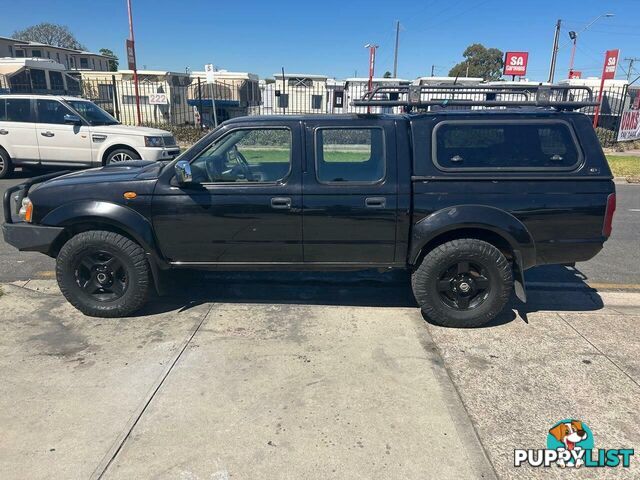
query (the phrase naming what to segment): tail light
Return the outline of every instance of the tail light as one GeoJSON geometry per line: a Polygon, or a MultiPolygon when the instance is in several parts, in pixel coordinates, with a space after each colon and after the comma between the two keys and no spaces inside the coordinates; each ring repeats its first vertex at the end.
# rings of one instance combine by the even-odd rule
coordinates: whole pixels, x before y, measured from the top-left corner
{"type": "Polygon", "coordinates": [[[616,194],[614,193],[608,194],[602,232],[603,236],[610,237],[612,230],[612,226],[613,218],[616,207],[616,194]]]}

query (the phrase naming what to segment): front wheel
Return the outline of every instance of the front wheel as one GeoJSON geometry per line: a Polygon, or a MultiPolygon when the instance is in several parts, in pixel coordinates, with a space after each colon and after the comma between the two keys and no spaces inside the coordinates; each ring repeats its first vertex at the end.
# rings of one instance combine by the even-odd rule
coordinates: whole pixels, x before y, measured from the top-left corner
{"type": "Polygon", "coordinates": [[[62,247],[56,261],[56,275],[59,287],[66,299],[76,308],[86,315],[98,317],[122,317],[132,314],[145,304],[148,297],[150,280],[149,267],[144,250],[135,242],[117,233],[105,231],[87,231],[74,236],[62,247]]]}
{"type": "Polygon", "coordinates": [[[140,159],[140,156],[134,151],[130,149],[125,148],[121,148],[113,151],[108,154],[105,160],[106,165],[118,163],[140,159]]]}
{"type": "Polygon", "coordinates": [[[420,265],[412,275],[412,285],[415,297],[427,318],[436,324],[451,327],[475,327],[483,325],[491,321],[502,311],[509,299],[513,288],[512,270],[510,264],[499,250],[489,243],[475,239],[460,239],[448,242],[437,247],[426,255],[420,265]]]}
{"type": "Polygon", "coordinates": [[[13,171],[13,165],[9,156],[1,147],[0,150],[0,179],[8,178],[13,171]]]}

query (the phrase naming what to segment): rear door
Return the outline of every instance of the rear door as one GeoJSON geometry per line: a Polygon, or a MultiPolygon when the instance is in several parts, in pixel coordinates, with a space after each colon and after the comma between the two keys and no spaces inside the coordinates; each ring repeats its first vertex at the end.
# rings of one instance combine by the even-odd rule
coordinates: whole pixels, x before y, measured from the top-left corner
{"type": "Polygon", "coordinates": [[[65,123],[64,118],[66,114],[78,116],[62,103],[54,99],[37,99],[36,104],[37,123],[36,127],[41,163],[46,164],[90,165],[92,161],[92,155],[90,129],[86,124],[79,125],[65,123]]]}
{"type": "Polygon", "coordinates": [[[306,164],[303,176],[303,233],[304,261],[311,263],[359,264],[389,264],[395,261],[394,253],[396,239],[397,187],[395,127],[393,120],[371,117],[370,119],[318,120],[306,122],[306,164]]]}
{"type": "Polygon", "coordinates": [[[5,97],[0,100],[0,145],[4,147],[9,153],[16,163],[39,163],[39,158],[38,143],[36,137],[36,129],[32,106],[31,99],[27,98],[23,98],[5,97]]]}

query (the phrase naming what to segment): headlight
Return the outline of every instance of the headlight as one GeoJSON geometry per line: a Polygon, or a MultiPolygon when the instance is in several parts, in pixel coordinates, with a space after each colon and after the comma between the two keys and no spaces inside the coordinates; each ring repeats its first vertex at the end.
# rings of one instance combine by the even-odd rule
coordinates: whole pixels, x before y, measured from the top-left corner
{"type": "Polygon", "coordinates": [[[24,221],[30,223],[32,222],[33,210],[33,205],[31,201],[27,196],[22,201],[21,207],[19,211],[19,217],[24,221]]]}
{"type": "Polygon", "coordinates": [[[164,146],[164,142],[162,137],[158,136],[146,136],[144,137],[145,141],[145,146],[150,147],[162,147],[164,146]]]}

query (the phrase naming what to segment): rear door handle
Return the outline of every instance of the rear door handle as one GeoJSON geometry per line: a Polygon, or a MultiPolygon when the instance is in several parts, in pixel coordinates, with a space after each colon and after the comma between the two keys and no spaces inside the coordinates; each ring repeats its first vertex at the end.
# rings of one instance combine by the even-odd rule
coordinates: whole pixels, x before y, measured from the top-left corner
{"type": "Polygon", "coordinates": [[[0,135],[7,135],[9,132],[8,131],[4,129],[0,129],[0,135]]]}
{"type": "Polygon", "coordinates": [[[55,134],[53,132],[47,131],[45,132],[41,132],[41,135],[45,137],[53,137],[55,134]]]}
{"type": "Polygon", "coordinates": [[[291,198],[285,197],[275,197],[271,199],[271,207],[275,209],[291,209],[291,198]]]}
{"type": "Polygon", "coordinates": [[[365,200],[365,206],[368,208],[379,208],[381,209],[386,207],[386,198],[384,197],[367,197],[365,200]]]}

